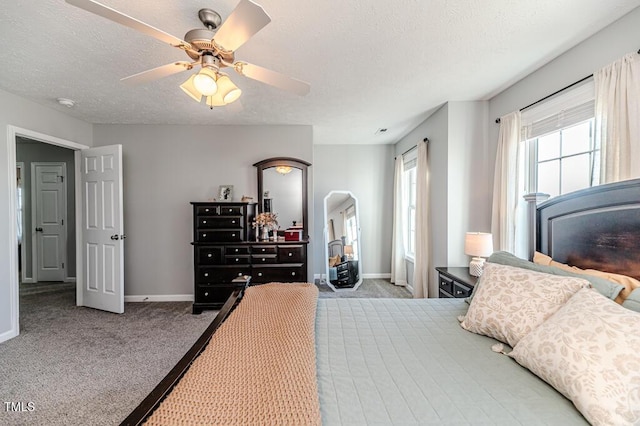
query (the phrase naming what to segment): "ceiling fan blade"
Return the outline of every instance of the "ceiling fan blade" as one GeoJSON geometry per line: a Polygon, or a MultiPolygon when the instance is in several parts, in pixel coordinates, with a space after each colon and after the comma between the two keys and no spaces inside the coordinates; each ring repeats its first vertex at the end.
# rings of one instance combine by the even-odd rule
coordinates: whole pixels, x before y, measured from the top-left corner
{"type": "Polygon", "coordinates": [[[216,33],[213,40],[219,48],[227,52],[236,50],[271,21],[271,19],[261,6],[249,0],[241,0],[240,2],[219,28],[216,33]]]}
{"type": "Polygon", "coordinates": [[[180,62],[171,63],[135,74],[121,79],[122,82],[131,85],[143,83],[162,78],[193,68],[193,64],[189,62],[179,61],[180,62]]]}
{"type": "Polygon", "coordinates": [[[92,0],[65,0],[70,4],[100,16],[148,35],[173,46],[189,50],[193,49],[190,44],[183,40],[118,11],[109,7],[92,0]]]}
{"type": "Polygon", "coordinates": [[[243,62],[236,62],[233,67],[238,73],[247,77],[273,86],[303,96],[309,93],[310,89],[310,84],[274,71],[255,65],[243,62]]]}

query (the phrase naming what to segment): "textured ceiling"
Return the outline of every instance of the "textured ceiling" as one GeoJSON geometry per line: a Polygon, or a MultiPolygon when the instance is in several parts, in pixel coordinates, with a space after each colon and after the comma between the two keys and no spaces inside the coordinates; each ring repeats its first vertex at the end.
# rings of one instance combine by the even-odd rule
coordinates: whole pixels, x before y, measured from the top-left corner
{"type": "MultiPolygon", "coordinates": [[[[242,90],[241,104],[212,110],[186,96],[178,86],[190,75],[186,72],[131,88],[120,83],[120,78],[178,60],[189,60],[183,51],[58,0],[13,0],[0,7],[0,88],[92,123],[224,125],[300,124],[314,126],[314,143],[393,143],[423,121],[432,110],[448,100],[486,100],[639,5],[640,0],[397,0],[384,2],[377,0],[258,0],[273,20],[235,53],[237,58],[310,82],[312,91],[303,98],[231,73],[231,77],[242,90]],[[71,110],[57,104],[55,98],[72,98],[78,103],[71,110]],[[389,128],[385,134],[375,135],[377,128],[389,128]]],[[[238,0],[100,0],[104,4],[181,38],[189,29],[201,27],[196,11],[204,7],[214,8],[224,18],[233,10],[238,0]]]]}

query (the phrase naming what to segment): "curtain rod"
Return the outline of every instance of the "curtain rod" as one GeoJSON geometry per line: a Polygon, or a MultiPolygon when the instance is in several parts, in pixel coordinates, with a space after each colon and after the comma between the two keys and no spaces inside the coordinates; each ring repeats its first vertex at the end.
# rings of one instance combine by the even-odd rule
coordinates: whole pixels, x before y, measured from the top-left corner
{"type": "MultiPolygon", "coordinates": [[[[410,148],[401,154],[401,156],[403,156],[416,149],[417,149],[417,145],[410,148]]],[[[423,140],[423,142],[428,143],[429,141],[429,139],[425,137],[423,140]]],[[[393,158],[397,158],[397,156],[393,158]]]]}
{"type": "MultiPolygon", "coordinates": [[[[551,94],[544,97],[524,107],[519,109],[521,112],[557,94],[590,78],[593,77],[593,73],[575,82],[568,85],[563,88],[556,91],[551,94]]],[[[500,118],[495,119],[495,123],[500,123],[500,118]]],[[[637,54],[640,54],[640,48],[637,52],[637,54]]]]}

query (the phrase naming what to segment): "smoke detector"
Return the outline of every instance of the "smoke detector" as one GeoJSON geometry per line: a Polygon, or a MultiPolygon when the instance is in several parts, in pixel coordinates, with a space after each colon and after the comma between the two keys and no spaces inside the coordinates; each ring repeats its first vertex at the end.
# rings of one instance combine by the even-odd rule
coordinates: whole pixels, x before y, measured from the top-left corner
{"type": "Polygon", "coordinates": [[[75,107],[75,101],[70,99],[64,98],[58,98],[56,99],[59,104],[67,107],[68,108],[72,108],[74,105],[75,107]]]}

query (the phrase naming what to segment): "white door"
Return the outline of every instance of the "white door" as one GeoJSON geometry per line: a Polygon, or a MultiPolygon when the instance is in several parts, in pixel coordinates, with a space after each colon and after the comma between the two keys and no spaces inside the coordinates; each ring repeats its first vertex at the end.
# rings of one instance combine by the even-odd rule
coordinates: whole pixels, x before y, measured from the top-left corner
{"type": "Polygon", "coordinates": [[[122,186],[122,145],[113,145],[81,150],[80,178],[82,191],[82,264],[83,272],[82,305],[116,313],[124,313],[124,255],[123,242],[124,236],[122,186]]]}
{"type": "Polygon", "coordinates": [[[38,281],[63,281],[65,277],[64,263],[66,259],[66,228],[65,224],[66,212],[66,194],[65,189],[66,167],[64,163],[32,163],[32,186],[34,193],[34,207],[35,218],[32,231],[34,236],[34,250],[33,254],[36,261],[36,276],[38,281]]]}

